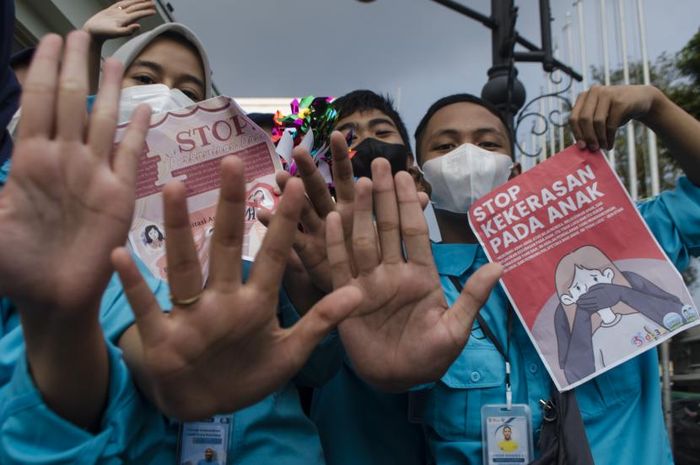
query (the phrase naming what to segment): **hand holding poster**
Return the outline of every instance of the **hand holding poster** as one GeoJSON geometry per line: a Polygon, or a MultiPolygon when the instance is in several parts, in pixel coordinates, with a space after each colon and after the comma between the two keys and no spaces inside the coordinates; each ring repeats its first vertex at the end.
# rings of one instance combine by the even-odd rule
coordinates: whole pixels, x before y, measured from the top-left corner
{"type": "Polygon", "coordinates": [[[572,147],[510,181],[473,204],[469,213],[469,222],[490,260],[505,266],[502,281],[505,290],[559,391],[571,389],[664,341],[679,332],[700,323],[698,313],[680,275],[654,238],[618,179],[601,153],[593,154],[572,147]]]}
{"type": "MultiPolygon", "coordinates": [[[[219,191],[221,159],[229,154],[238,157],[244,162],[248,204],[245,214],[245,235],[242,254],[244,259],[252,260],[261,244],[265,229],[256,219],[256,208],[262,207],[274,210],[279,200],[275,192],[275,171],[281,169],[279,159],[267,134],[249,119],[235,101],[227,97],[216,97],[182,109],[153,115],[137,174],[135,212],[129,236],[129,246],[157,278],[167,279],[167,269],[164,242],[164,223],[162,189],[167,182],[174,180],[183,181],[187,190],[190,221],[205,280],[207,275],[209,242],[212,234],[219,191]]],[[[120,142],[127,124],[120,124],[115,141],[120,142]]]]}

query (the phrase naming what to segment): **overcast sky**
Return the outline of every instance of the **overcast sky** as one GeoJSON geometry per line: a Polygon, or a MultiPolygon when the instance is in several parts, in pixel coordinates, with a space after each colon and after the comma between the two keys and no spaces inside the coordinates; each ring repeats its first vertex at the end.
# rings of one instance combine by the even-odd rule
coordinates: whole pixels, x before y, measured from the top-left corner
{"type": "MultiPolygon", "coordinates": [[[[429,105],[438,98],[456,92],[480,93],[491,61],[491,33],[482,25],[429,0],[380,0],[367,4],[352,0],[171,0],[176,20],[191,26],[202,39],[209,53],[216,83],[223,94],[238,97],[269,97],[323,95],[339,96],[353,89],[366,88],[392,95],[400,105],[399,109],[411,133],[429,105]]],[[[649,55],[653,59],[661,53],[678,51],[698,29],[700,22],[700,0],[644,0],[649,55]]],[[[601,65],[599,0],[583,0],[588,60],[589,65],[601,65]]],[[[572,11],[575,67],[580,70],[576,9],[570,0],[551,0],[553,18],[552,33],[564,50],[563,58],[567,62],[565,37],[562,31],[567,11],[572,11]]],[[[535,44],[540,44],[537,0],[515,0],[520,12],[516,29],[535,44]]],[[[627,20],[628,55],[632,60],[641,58],[635,0],[624,0],[627,20]]],[[[530,99],[539,94],[541,87],[546,85],[540,64],[519,63],[517,67],[530,99]]],[[[621,62],[616,36],[615,7],[618,0],[607,0],[612,66],[621,62]]],[[[465,4],[488,15],[490,0],[460,0],[465,4]]]]}

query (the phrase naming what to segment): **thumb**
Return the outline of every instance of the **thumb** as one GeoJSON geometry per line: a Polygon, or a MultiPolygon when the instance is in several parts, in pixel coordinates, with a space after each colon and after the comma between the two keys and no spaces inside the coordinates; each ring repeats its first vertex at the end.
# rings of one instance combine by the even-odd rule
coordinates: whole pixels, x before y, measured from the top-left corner
{"type": "Polygon", "coordinates": [[[350,315],[362,303],[363,295],[361,290],[352,286],[346,286],[336,290],[319,301],[295,324],[288,331],[288,352],[293,360],[300,360],[299,367],[303,364],[314,349],[326,335],[336,328],[338,324],[350,315]]]}
{"type": "Polygon", "coordinates": [[[498,264],[490,263],[481,267],[470,277],[460,295],[451,308],[443,314],[442,318],[456,344],[463,346],[467,342],[471,329],[472,324],[478,312],[488,299],[492,290],[502,275],[504,269],[498,264]]]}

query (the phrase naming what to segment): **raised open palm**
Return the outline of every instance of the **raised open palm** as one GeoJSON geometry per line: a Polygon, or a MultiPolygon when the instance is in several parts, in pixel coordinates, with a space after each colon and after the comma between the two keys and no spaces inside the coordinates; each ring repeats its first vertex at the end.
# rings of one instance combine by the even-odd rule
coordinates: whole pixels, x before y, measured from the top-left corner
{"type": "Polygon", "coordinates": [[[352,254],[348,250],[338,214],[332,212],[327,219],[328,258],[332,269],[334,286],[352,285],[362,290],[365,296],[362,305],[339,326],[342,341],[355,369],[364,379],[382,389],[396,391],[439,378],[459,354],[467,342],[473,320],[500,276],[502,267],[492,264],[482,267],[468,282],[460,296],[450,309],[445,300],[431,251],[427,227],[413,179],[407,172],[399,172],[393,180],[388,160],[378,159],[372,163],[373,182],[365,178],[356,183],[352,245],[352,254]]]}
{"type": "Polygon", "coordinates": [[[184,186],[176,183],[166,186],[164,193],[168,278],[175,306],[169,314],[163,313],[125,249],[116,250],[112,258],[135,314],[141,341],[143,366],[139,369],[141,382],[149,386],[157,404],[164,413],[186,420],[206,417],[215,413],[230,412],[256,402],[280,387],[299,371],[318,342],[361,302],[362,293],[351,287],[340,288],[317,303],[302,319],[289,329],[282,329],[277,318],[279,288],[305,197],[300,180],[289,180],[277,211],[270,221],[269,228],[248,279],[243,284],[241,258],[245,196],[243,169],[241,161],[232,157],[223,161],[221,191],[210,255],[209,279],[204,290],[200,266],[193,240],[186,207],[184,186]]]}
{"type": "Polygon", "coordinates": [[[114,247],[124,244],[132,217],[136,166],[144,144],[150,112],[146,106],[137,108],[123,141],[115,152],[113,145],[121,80],[122,64],[112,60],[105,61],[102,86],[89,120],[86,111],[88,34],[82,31],[69,34],[62,54],[63,40],[57,35],[44,36],[37,49],[23,88],[22,115],[9,178],[0,195],[0,234],[6,243],[0,250],[0,294],[16,303],[20,314],[27,355],[33,379],[45,402],[56,413],[84,428],[94,427],[98,422],[107,396],[109,372],[106,346],[98,319],[101,299],[112,272],[109,255],[114,247]]]}
{"type": "Polygon", "coordinates": [[[6,185],[0,194],[0,234],[7,245],[0,250],[0,293],[17,302],[25,320],[79,317],[87,311],[97,312],[101,296],[112,272],[109,256],[112,250],[125,242],[133,214],[135,173],[139,154],[142,150],[150,112],[146,106],[138,108],[123,141],[114,155],[113,145],[121,78],[121,64],[111,60],[106,61],[102,87],[88,122],[86,110],[87,78],[86,59],[89,37],[85,32],[75,32],[68,37],[59,78],[58,73],[62,42],[59,36],[46,36],[37,50],[23,90],[22,111],[18,138],[12,160],[12,169],[6,185]]]}
{"type": "MultiPolygon", "coordinates": [[[[348,146],[342,133],[335,131],[331,134],[330,147],[332,158],[331,169],[335,188],[336,200],[333,199],[326,182],[308,151],[300,147],[295,148],[293,154],[308,198],[303,206],[300,219],[301,228],[296,231],[293,246],[294,252],[291,258],[291,264],[299,274],[306,274],[310,283],[322,292],[327,293],[332,290],[331,274],[326,252],[325,219],[329,213],[335,211],[340,214],[346,236],[350,236],[352,229],[352,223],[354,199],[354,181],[352,165],[348,155],[348,146]]],[[[283,191],[288,181],[292,176],[286,172],[278,172],[276,181],[283,191]]],[[[259,216],[262,222],[267,225],[271,216],[270,211],[261,211],[259,216]]],[[[289,284],[304,286],[300,283],[293,282],[289,284]]]]}

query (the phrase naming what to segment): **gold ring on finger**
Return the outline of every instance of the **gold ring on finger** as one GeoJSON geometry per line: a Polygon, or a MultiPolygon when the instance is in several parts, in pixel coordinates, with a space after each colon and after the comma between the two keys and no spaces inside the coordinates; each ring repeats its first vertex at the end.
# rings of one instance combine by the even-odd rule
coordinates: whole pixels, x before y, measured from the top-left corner
{"type": "Polygon", "coordinates": [[[179,299],[175,298],[171,293],[170,297],[171,303],[176,306],[185,307],[190,306],[196,303],[202,296],[205,290],[199,291],[199,293],[192,297],[184,299],[179,299]]]}

